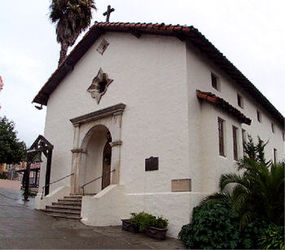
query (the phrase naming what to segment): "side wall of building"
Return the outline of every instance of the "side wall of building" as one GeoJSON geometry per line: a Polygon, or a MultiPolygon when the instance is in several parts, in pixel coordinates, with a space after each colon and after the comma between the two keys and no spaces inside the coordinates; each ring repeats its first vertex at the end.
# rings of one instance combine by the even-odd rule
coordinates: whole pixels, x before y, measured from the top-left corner
{"type": "Polygon", "coordinates": [[[242,90],[238,85],[196,50],[188,44],[187,47],[187,65],[188,93],[189,97],[188,101],[189,123],[189,141],[190,147],[189,162],[191,163],[192,179],[193,186],[195,191],[212,193],[218,189],[218,181],[221,174],[232,172],[236,170],[236,162],[233,156],[233,125],[237,128],[238,158],[243,157],[242,136],[242,130],[245,130],[247,135],[251,135],[256,143],[258,135],[263,140],[269,142],[265,149],[265,155],[266,159],[273,160],[273,153],[274,147],[277,151],[277,160],[284,160],[284,143],[282,133],[282,127],[249,95],[242,90]],[[227,114],[209,103],[197,100],[196,89],[203,91],[212,93],[224,99],[252,120],[251,125],[241,124],[232,116],[227,114]],[[225,156],[219,156],[219,150],[218,125],[218,117],[224,120],[225,156]],[[211,80],[211,73],[216,74],[218,81],[218,90],[212,87],[211,80]],[[242,97],[243,104],[243,108],[239,107],[237,99],[237,93],[242,97]],[[261,123],[257,119],[257,109],[261,114],[261,123]],[[274,133],[272,132],[271,123],[274,123],[274,133]]]}

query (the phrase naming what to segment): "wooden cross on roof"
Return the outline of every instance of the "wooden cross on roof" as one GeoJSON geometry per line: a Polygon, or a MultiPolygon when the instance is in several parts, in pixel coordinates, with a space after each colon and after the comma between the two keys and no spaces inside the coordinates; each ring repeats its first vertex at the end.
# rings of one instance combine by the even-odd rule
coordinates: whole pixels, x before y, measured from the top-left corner
{"type": "Polygon", "coordinates": [[[112,9],[110,5],[108,5],[107,11],[102,14],[105,16],[106,16],[106,22],[109,22],[110,14],[114,11],[116,10],[113,8],[112,9]]]}

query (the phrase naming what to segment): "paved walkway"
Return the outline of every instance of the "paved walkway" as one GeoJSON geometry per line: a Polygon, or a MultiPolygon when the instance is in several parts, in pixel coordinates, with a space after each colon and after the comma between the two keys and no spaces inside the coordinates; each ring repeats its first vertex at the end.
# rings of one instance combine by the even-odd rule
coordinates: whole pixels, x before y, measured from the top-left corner
{"type": "Polygon", "coordinates": [[[20,190],[21,186],[21,181],[11,180],[4,179],[0,179],[0,188],[3,188],[16,190],[20,190]]]}
{"type": "Polygon", "coordinates": [[[31,249],[104,249],[174,249],[184,248],[178,240],[170,238],[164,241],[160,241],[149,238],[142,234],[135,234],[123,231],[118,227],[93,227],[87,226],[79,222],[53,218],[39,211],[33,209],[33,199],[25,204],[22,200],[21,191],[0,188],[0,249],[20,248],[31,249]]]}

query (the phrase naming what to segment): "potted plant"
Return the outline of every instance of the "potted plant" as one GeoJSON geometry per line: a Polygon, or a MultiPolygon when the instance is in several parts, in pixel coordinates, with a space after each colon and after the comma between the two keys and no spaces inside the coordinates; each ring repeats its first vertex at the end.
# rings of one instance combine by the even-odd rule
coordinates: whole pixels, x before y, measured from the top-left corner
{"type": "MultiPolygon", "coordinates": [[[[122,223],[122,230],[123,230],[135,233],[139,232],[139,229],[137,225],[131,216],[131,219],[121,219],[122,223]]],[[[133,217],[133,214],[132,215],[133,217]]]]}
{"type": "Polygon", "coordinates": [[[134,232],[143,232],[147,235],[153,238],[161,240],[164,240],[166,237],[167,228],[168,224],[168,220],[162,217],[160,217],[156,218],[156,217],[150,214],[143,212],[139,212],[141,213],[131,213],[131,218],[129,219],[122,219],[122,229],[127,231],[134,232]]]}
{"type": "Polygon", "coordinates": [[[168,229],[167,228],[168,224],[168,220],[162,217],[158,217],[153,224],[148,227],[145,233],[150,237],[161,240],[165,240],[166,238],[166,233],[168,229]]]}
{"type": "Polygon", "coordinates": [[[133,217],[131,219],[132,222],[138,226],[139,232],[146,232],[147,228],[150,226],[155,224],[156,218],[156,217],[152,215],[145,212],[141,212],[137,214],[133,214],[133,217]]]}
{"type": "Polygon", "coordinates": [[[156,220],[156,217],[150,214],[143,212],[139,212],[141,213],[131,213],[131,218],[129,219],[125,219],[121,220],[122,222],[122,229],[127,231],[134,232],[145,232],[147,228],[151,225],[154,225],[156,220]]]}

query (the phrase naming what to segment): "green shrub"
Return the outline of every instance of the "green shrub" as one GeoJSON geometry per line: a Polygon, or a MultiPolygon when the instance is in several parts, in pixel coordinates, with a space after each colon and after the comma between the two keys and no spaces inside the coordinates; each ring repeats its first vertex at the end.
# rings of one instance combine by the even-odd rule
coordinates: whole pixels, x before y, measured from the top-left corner
{"type": "Polygon", "coordinates": [[[270,224],[262,219],[256,219],[246,225],[240,232],[239,227],[239,219],[238,214],[232,211],[230,201],[214,201],[206,203],[194,208],[193,212],[192,223],[183,226],[179,234],[179,239],[182,240],[187,248],[228,248],[232,249],[236,248],[243,249],[257,249],[261,248],[270,249],[284,249],[284,227],[279,227],[273,224],[270,224]]]}
{"type": "Polygon", "coordinates": [[[166,228],[168,225],[168,220],[162,217],[158,217],[157,219],[156,217],[155,225],[153,225],[154,227],[161,228],[166,228]]]}
{"type": "Polygon", "coordinates": [[[209,202],[196,207],[193,210],[193,215],[191,223],[183,226],[179,234],[179,239],[181,239],[184,243],[187,248],[198,248],[202,249],[207,248],[221,248],[223,249],[228,248],[232,249],[238,247],[239,241],[239,229],[238,231],[239,223],[238,214],[232,211],[229,201],[216,201],[214,202],[209,202]]]}
{"type": "Polygon", "coordinates": [[[143,212],[139,212],[141,213],[131,213],[132,216],[131,216],[130,220],[131,224],[135,225],[139,230],[139,232],[143,232],[150,226],[155,226],[156,222],[156,217],[150,214],[143,212]]]}
{"type": "Polygon", "coordinates": [[[247,224],[248,225],[244,227],[240,233],[239,240],[239,244],[238,248],[245,249],[258,249],[259,247],[258,240],[266,229],[268,228],[268,222],[265,221],[261,219],[257,219],[253,221],[247,224]]]}
{"type": "Polygon", "coordinates": [[[271,224],[263,232],[261,236],[258,241],[259,245],[260,248],[267,249],[285,249],[284,240],[284,227],[271,224]]]}
{"type": "Polygon", "coordinates": [[[168,225],[168,220],[162,217],[156,217],[150,214],[143,212],[139,212],[141,213],[131,213],[130,223],[137,227],[139,230],[139,232],[144,232],[147,228],[151,226],[159,228],[166,228],[168,225]]]}

